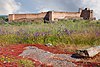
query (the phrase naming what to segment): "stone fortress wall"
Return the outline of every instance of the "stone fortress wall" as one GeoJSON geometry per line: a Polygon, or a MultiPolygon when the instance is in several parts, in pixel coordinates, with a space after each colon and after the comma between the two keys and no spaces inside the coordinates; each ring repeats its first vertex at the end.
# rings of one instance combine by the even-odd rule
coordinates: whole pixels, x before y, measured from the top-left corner
{"type": "Polygon", "coordinates": [[[9,20],[10,21],[14,21],[22,19],[32,19],[43,18],[45,20],[51,21],[55,21],[57,19],[80,19],[89,20],[93,20],[94,18],[93,14],[93,10],[91,10],[88,8],[82,9],[80,7],[78,12],[61,12],[53,11],[43,12],[35,14],[9,14],[8,18],[9,20]]]}

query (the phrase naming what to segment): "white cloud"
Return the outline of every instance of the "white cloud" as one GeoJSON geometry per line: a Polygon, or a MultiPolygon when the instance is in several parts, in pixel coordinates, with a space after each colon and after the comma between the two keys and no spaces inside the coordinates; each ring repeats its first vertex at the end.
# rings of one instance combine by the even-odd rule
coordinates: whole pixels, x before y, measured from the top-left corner
{"type": "Polygon", "coordinates": [[[81,8],[89,7],[89,8],[94,10],[94,13],[95,17],[100,18],[100,12],[99,14],[100,10],[99,7],[100,7],[99,3],[100,5],[100,0],[19,0],[19,2],[15,2],[18,0],[0,0],[0,14],[4,14],[15,13],[29,13],[33,11],[34,12],[40,12],[52,10],[57,11],[77,11],[79,7],[80,8],[83,7],[81,8]],[[25,5],[27,2],[27,6],[25,5]]]}
{"type": "Polygon", "coordinates": [[[99,14],[100,10],[99,7],[100,9],[100,0],[33,0],[34,3],[35,1],[35,6],[34,10],[38,11],[36,12],[41,12],[50,10],[61,11],[77,11],[79,7],[80,9],[82,6],[83,9],[87,7],[93,10],[94,12],[94,16],[99,19],[100,17],[100,12],[99,14]]]}
{"type": "Polygon", "coordinates": [[[94,10],[94,16],[98,18],[96,19],[100,19],[100,8],[99,10],[100,6],[100,0],[85,0],[81,3],[83,3],[82,6],[87,7],[88,7],[94,10]]]}
{"type": "Polygon", "coordinates": [[[20,11],[20,6],[22,5],[14,0],[0,0],[0,14],[5,14],[14,13],[18,11],[19,9],[20,11]]]}

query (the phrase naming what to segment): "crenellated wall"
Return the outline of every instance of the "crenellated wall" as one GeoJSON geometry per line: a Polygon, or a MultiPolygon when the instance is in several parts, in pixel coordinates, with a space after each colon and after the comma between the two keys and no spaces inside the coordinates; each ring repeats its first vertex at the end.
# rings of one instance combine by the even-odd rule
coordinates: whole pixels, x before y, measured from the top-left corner
{"type": "Polygon", "coordinates": [[[83,11],[80,7],[78,12],[58,12],[52,11],[44,12],[36,14],[9,14],[9,21],[13,21],[21,19],[30,19],[43,18],[44,20],[53,21],[56,19],[63,19],[76,18],[82,18],[86,20],[93,19],[94,18],[93,15],[93,10],[91,10],[87,8],[86,7],[83,11]]]}

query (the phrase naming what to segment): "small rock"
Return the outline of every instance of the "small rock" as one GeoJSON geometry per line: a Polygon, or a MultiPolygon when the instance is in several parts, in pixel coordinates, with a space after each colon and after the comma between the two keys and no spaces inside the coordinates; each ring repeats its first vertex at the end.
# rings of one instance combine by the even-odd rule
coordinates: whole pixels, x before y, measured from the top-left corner
{"type": "Polygon", "coordinates": [[[14,50],[10,50],[13,52],[14,52],[14,50]]]}
{"type": "Polygon", "coordinates": [[[49,46],[47,47],[54,46],[50,43],[47,43],[49,44],[45,44],[45,46],[49,46]]]}
{"type": "Polygon", "coordinates": [[[8,62],[6,61],[3,62],[4,64],[8,62]]]}

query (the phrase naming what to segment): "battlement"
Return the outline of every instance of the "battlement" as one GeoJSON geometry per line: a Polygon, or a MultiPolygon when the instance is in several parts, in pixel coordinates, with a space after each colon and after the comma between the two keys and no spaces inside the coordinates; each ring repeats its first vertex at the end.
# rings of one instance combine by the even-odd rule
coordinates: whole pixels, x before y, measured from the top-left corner
{"type": "Polygon", "coordinates": [[[45,20],[51,21],[55,21],[55,19],[69,19],[73,18],[71,19],[75,18],[73,19],[79,18],[83,18],[85,20],[90,20],[94,19],[93,14],[93,10],[88,9],[90,8],[84,8],[86,9],[79,8],[79,11],[75,12],[61,12],[53,11],[43,12],[36,14],[9,14],[9,21],[13,21],[21,19],[30,19],[43,18],[45,20]]]}

